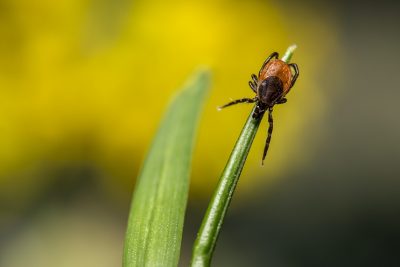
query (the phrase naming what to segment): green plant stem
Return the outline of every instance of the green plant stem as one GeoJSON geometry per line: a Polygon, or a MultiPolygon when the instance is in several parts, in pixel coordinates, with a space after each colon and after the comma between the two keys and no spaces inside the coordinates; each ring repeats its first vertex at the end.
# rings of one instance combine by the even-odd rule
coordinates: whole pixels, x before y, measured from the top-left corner
{"type": "Polygon", "coordinates": [[[255,109],[254,107],[238,139],[220,179],[219,183],[215,191],[208,208],[194,246],[192,261],[192,266],[209,266],[214,249],[222,223],[233,195],[233,193],[244,165],[251,146],[262,118],[262,117],[255,119],[251,117],[255,109]]]}
{"type": "Polygon", "coordinates": [[[294,44],[290,46],[289,46],[286,51],[284,55],[282,56],[281,60],[287,63],[289,63],[295,50],[296,50],[297,46],[298,45],[294,44]]]}
{"type": "MultiPolygon", "coordinates": [[[[193,252],[191,264],[192,267],[202,267],[209,266],[211,262],[212,256],[222,224],[233,195],[236,186],[243,168],[252,143],[262,119],[262,116],[256,119],[252,117],[255,107],[254,107],[247,120],[235,145],[229,159],[221,176],[219,182],[210,202],[208,208],[204,217],[193,248],[193,252]]],[[[289,62],[296,47],[296,45],[291,45],[281,59],[282,61],[289,62]]]]}

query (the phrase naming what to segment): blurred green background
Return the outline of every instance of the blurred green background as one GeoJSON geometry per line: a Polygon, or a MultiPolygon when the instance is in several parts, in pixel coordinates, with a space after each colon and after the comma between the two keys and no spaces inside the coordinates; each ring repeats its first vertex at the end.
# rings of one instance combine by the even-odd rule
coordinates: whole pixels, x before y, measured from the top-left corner
{"type": "Polygon", "coordinates": [[[181,266],[188,265],[193,241],[209,198],[251,107],[243,105],[217,112],[215,107],[230,100],[254,95],[247,85],[251,73],[256,73],[265,58],[273,51],[283,53],[288,45],[296,42],[299,47],[292,60],[299,65],[301,76],[288,97],[288,103],[274,109],[275,127],[271,146],[265,166],[261,167],[261,157],[268,123],[262,123],[240,181],[215,253],[214,266],[399,266],[400,212],[400,154],[398,106],[400,91],[397,83],[400,39],[398,32],[400,4],[387,0],[375,3],[364,1],[239,1],[83,0],[37,1],[2,0],[0,7],[0,266],[120,266],[124,234],[135,177],[169,99],[198,65],[209,65],[213,72],[213,88],[203,114],[195,153],[189,205],[185,224],[181,266]]]}

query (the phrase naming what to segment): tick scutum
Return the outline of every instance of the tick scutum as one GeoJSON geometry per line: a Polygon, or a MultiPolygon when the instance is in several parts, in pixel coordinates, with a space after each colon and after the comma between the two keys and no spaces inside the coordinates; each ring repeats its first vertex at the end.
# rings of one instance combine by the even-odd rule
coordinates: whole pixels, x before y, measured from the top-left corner
{"type": "Polygon", "coordinates": [[[283,90],[283,84],[280,78],[276,76],[269,76],[268,78],[262,81],[258,88],[257,95],[259,101],[266,105],[268,107],[272,107],[276,102],[282,96],[283,90]]]}

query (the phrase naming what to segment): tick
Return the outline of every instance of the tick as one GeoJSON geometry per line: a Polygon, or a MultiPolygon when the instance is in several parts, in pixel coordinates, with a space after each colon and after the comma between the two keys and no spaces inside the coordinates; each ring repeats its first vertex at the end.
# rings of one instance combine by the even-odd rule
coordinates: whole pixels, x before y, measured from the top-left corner
{"type": "Polygon", "coordinates": [[[252,116],[253,118],[257,119],[261,118],[266,111],[268,111],[268,120],[269,124],[268,133],[262,159],[262,164],[263,164],[270,144],[273,127],[273,121],[272,112],[275,104],[283,104],[288,101],[285,97],[294,85],[299,75],[299,69],[296,63],[289,64],[279,59],[279,54],[275,51],[265,60],[258,74],[258,78],[255,74],[251,75],[252,80],[248,82],[250,87],[257,95],[253,98],[244,98],[232,101],[218,108],[220,109],[240,103],[256,103],[256,107],[252,116]]]}

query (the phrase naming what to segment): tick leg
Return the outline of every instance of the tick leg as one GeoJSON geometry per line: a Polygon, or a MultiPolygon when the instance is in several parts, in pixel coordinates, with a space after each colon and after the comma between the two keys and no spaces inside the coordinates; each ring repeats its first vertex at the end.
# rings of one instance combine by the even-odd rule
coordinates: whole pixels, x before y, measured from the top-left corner
{"type": "Polygon", "coordinates": [[[287,99],[286,98],[282,98],[280,99],[275,103],[278,104],[283,104],[287,102],[287,99]]]}
{"type": "Polygon", "coordinates": [[[295,73],[292,79],[292,81],[290,87],[291,88],[293,87],[299,75],[299,69],[297,65],[298,64],[293,63],[288,65],[293,68],[295,73]]]}
{"type": "Polygon", "coordinates": [[[256,87],[258,86],[251,81],[249,81],[249,85],[252,90],[256,93],[257,89],[256,87]]]}
{"type": "Polygon", "coordinates": [[[252,90],[256,93],[257,93],[257,89],[258,79],[256,75],[254,74],[251,75],[252,81],[249,81],[249,85],[252,90]]]}
{"type": "Polygon", "coordinates": [[[244,98],[232,101],[222,106],[218,107],[218,110],[220,110],[226,107],[240,103],[253,103],[257,101],[257,97],[253,98],[244,98]]]}
{"type": "Polygon", "coordinates": [[[268,135],[266,141],[266,143],[264,149],[262,161],[262,165],[264,165],[264,161],[267,154],[267,153],[271,139],[272,134],[273,130],[273,121],[272,112],[272,108],[269,108],[268,117],[269,126],[268,131],[268,135]]]}
{"type": "Polygon", "coordinates": [[[277,52],[273,52],[264,62],[261,68],[260,69],[258,77],[259,76],[260,76],[262,71],[267,63],[273,58],[275,57],[276,59],[279,58],[279,54],[277,52]]]}
{"type": "Polygon", "coordinates": [[[258,79],[256,75],[254,74],[252,74],[251,77],[255,85],[256,84],[258,83],[258,79]]]}

